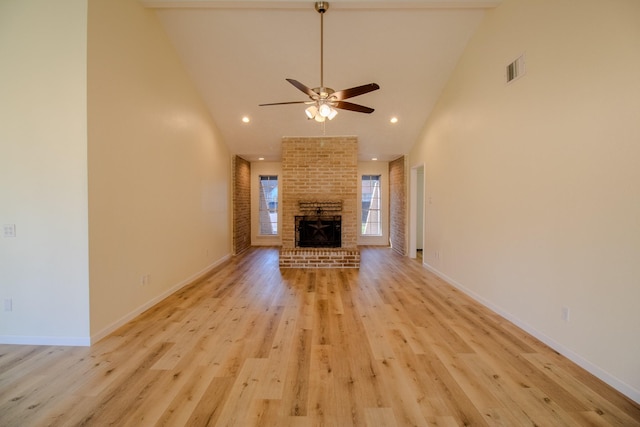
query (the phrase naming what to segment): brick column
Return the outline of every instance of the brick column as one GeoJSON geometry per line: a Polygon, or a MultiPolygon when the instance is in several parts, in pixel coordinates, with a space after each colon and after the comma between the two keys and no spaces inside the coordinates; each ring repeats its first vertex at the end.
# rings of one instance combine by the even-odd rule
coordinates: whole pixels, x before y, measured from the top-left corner
{"type": "Polygon", "coordinates": [[[233,242],[234,254],[239,254],[248,249],[251,244],[251,203],[250,192],[251,170],[250,162],[236,155],[233,160],[233,242]]]}
{"type": "Polygon", "coordinates": [[[393,250],[402,255],[405,255],[406,247],[406,195],[405,160],[404,156],[389,163],[390,197],[390,239],[393,250]]]}

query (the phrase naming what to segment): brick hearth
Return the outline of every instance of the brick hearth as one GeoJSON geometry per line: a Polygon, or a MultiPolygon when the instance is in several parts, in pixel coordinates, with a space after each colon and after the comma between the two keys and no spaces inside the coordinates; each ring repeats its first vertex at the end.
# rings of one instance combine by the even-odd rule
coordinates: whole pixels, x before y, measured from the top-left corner
{"type": "Polygon", "coordinates": [[[286,249],[282,248],[280,252],[279,264],[281,268],[359,268],[360,260],[360,253],[358,249],[350,249],[336,248],[328,249],[308,248],[286,249]]]}

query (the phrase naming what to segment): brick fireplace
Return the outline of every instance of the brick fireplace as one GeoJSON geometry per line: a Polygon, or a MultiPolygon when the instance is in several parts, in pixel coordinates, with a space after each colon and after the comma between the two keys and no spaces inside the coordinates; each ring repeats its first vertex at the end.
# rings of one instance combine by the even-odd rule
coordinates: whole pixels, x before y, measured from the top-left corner
{"type": "Polygon", "coordinates": [[[359,268],[360,256],[357,244],[357,183],[358,149],[356,136],[346,137],[292,137],[282,138],[282,153],[282,246],[280,252],[280,267],[285,268],[340,267],[359,268]],[[296,217],[308,218],[308,227],[315,227],[323,233],[327,232],[330,222],[329,217],[335,222],[339,216],[339,246],[331,247],[321,244],[314,247],[299,244],[300,230],[296,228],[296,217]]]}

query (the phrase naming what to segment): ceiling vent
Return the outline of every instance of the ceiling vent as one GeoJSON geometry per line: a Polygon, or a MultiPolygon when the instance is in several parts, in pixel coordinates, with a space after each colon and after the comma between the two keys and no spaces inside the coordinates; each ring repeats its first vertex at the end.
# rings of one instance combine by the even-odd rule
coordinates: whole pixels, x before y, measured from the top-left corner
{"type": "Polygon", "coordinates": [[[525,65],[524,54],[522,54],[512,62],[506,66],[506,82],[509,83],[519,78],[525,74],[525,65]]]}

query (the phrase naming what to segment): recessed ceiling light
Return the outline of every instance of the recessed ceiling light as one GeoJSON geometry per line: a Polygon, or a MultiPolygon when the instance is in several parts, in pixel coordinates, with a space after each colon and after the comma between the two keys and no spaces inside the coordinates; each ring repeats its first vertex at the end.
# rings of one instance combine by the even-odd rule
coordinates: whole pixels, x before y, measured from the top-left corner
{"type": "Polygon", "coordinates": [[[242,116],[242,122],[244,123],[248,123],[250,122],[250,118],[248,116],[244,116],[243,118],[242,116]]]}
{"type": "Polygon", "coordinates": [[[374,157],[370,160],[375,161],[379,160],[377,159],[379,158],[374,157]]]}
{"type": "Polygon", "coordinates": [[[396,117],[392,117],[390,120],[390,122],[394,124],[398,122],[398,118],[396,117]]]}
{"type": "Polygon", "coordinates": [[[264,160],[264,157],[259,157],[258,160],[260,161],[264,160]]]}

